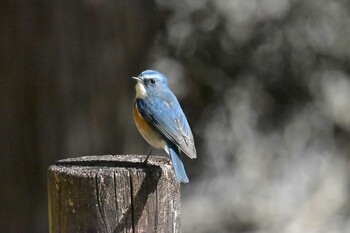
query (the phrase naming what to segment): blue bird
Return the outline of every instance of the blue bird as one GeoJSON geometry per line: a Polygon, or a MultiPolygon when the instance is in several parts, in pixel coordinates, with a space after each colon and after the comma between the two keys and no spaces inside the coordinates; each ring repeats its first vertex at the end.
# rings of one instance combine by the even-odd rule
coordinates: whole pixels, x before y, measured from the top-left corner
{"type": "Polygon", "coordinates": [[[188,183],[189,181],[185,171],[181,156],[181,150],[192,159],[196,157],[196,151],[194,143],[194,139],[189,125],[177,99],[169,88],[167,81],[167,77],[158,71],[150,70],[145,70],[137,77],[132,77],[137,81],[135,89],[136,89],[136,96],[133,109],[134,121],[140,133],[148,143],[154,147],[163,149],[170,155],[176,179],[179,182],[188,183]]]}

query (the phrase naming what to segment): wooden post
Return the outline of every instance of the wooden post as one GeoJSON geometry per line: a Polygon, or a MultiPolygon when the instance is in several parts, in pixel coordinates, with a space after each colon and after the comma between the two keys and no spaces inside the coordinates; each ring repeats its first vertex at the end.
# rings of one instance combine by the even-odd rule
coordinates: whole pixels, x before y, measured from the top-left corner
{"type": "Polygon", "coordinates": [[[147,232],[180,232],[180,184],[175,180],[172,168],[167,158],[158,156],[151,156],[146,164],[142,163],[146,156],[130,155],[120,155],[114,156],[107,155],[103,156],[91,156],[61,160],[48,168],[48,196],[50,233],[87,233],[91,232],[115,233],[122,232],[126,233],[147,232]]]}

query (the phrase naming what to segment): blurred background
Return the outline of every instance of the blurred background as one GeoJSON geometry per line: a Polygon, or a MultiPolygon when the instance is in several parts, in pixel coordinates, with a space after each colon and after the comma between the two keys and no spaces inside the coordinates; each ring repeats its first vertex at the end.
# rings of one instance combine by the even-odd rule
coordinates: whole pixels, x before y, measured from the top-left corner
{"type": "MultiPolygon", "coordinates": [[[[160,70],[168,76],[170,86],[177,96],[192,127],[199,157],[195,160],[185,159],[185,164],[191,183],[182,186],[182,232],[225,232],[294,233],[350,232],[350,2],[346,0],[188,0],[181,1],[163,0],[156,1],[86,0],[71,1],[63,0],[0,0],[0,173],[0,232],[48,232],[47,209],[46,174],[48,166],[58,159],[77,156],[111,154],[147,154],[150,148],[138,133],[132,119],[131,109],[135,93],[132,77],[149,68],[160,70]]],[[[158,155],[165,152],[153,151],[158,155]]]]}

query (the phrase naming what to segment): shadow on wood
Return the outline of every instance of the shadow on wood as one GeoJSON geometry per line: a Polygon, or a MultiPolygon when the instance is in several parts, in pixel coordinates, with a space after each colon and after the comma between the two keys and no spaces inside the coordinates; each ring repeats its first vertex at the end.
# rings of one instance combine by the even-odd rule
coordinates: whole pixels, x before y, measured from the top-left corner
{"type": "Polygon", "coordinates": [[[176,232],[180,231],[180,220],[179,216],[180,208],[180,185],[175,181],[172,169],[167,159],[163,157],[152,156],[146,165],[141,162],[146,156],[92,156],[68,159],[59,161],[49,168],[48,176],[49,210],[50,232],[176,232]]]}

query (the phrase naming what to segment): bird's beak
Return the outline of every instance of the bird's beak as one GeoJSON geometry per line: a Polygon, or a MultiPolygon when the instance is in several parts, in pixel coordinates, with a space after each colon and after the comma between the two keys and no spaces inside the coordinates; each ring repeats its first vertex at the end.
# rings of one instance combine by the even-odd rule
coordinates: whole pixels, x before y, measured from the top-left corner
{"type": "Polygon", "coordinates": [[[139,82],[142,82],[142,78],[138,77],[131,77],[134,79],[139,82]]]}

